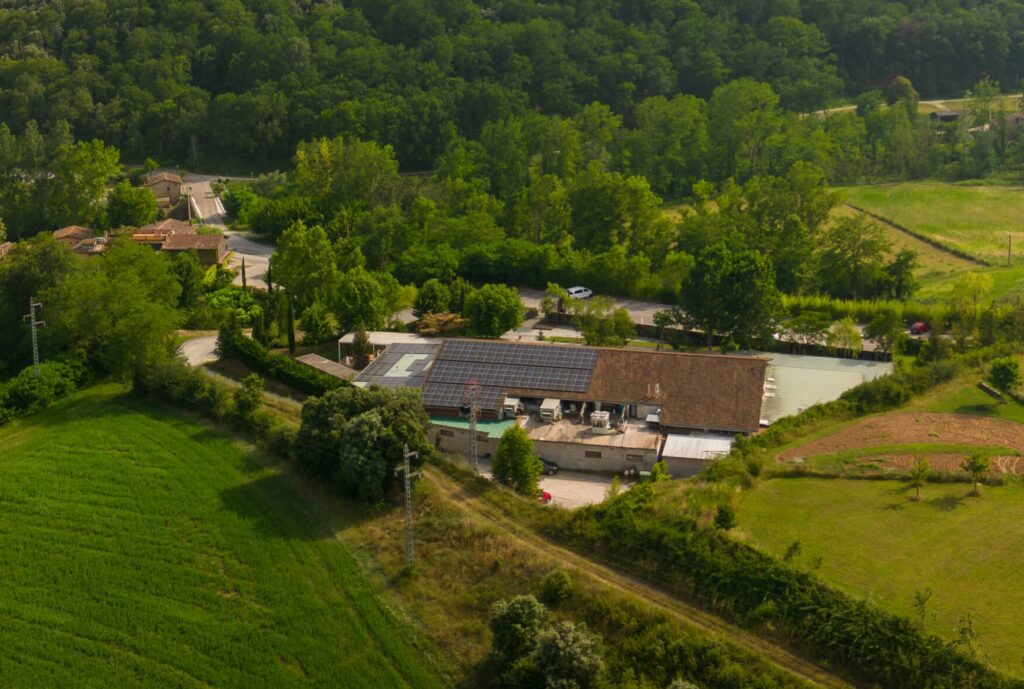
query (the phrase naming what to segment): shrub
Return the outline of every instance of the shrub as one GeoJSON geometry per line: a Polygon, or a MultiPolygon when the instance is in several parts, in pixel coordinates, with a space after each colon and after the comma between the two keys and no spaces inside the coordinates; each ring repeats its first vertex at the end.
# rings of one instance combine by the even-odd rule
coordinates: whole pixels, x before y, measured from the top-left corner
{"type": "Polygon", "coordinates": [[[542,583],[541,598],[547,605],[553,606],[557,606],[571,598],[573,591],[574,583],[570,574],[564,567],[557,567],[549,572],[545,577],[542,583]]]}
{"type": "Polygon", "coordinates": [[[233,398],[237,415],[243,420],[247,420],[262,406],[264,387],[263,379],[257,374],[250,374],[241,381],[241,386],[234,391],[233,398]]]}
{"type": "Polygon", "coordinates": [[[718,506],[715,517],[715,524],[717,528],[727,531],[735,527],[736,521],[735,511],[731,504],[727,503],[723,503],[718,506]]]}
{"type": "Polygon", "coordinates": [[[74,392],[83,373],[79,368],[60,362],[44,362],[39,365],[37,376],[35,366],[30,366],[22,370],[17,376],[0,387],[0,407],[8,408],[10,417],[31,414],[74,392]]]}

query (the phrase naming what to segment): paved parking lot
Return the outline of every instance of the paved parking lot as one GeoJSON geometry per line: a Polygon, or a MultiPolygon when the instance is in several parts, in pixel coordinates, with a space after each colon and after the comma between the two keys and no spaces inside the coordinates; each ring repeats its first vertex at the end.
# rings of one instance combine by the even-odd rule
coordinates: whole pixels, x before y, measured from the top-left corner
{"type": "MultiPolygon", "coordinates": [[[[605,498],[607,490],[612,480],[610,476],[572,471],[561,470],[553,476],[543,476],[539,487],[552,495],[552,503],[570,509],[602,502],[605,498]]],[[[491,475],[489,461],[480,461],[480,473],[489,479],[491,475]]],[[[622,482],[622,490],[628,489],[629,484],[622,482]]]]}

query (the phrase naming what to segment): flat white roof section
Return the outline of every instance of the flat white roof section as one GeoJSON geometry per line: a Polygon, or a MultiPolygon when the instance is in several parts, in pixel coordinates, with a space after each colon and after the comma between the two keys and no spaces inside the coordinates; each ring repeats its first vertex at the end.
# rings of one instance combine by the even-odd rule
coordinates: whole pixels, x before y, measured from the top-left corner
{"type": "Polygon", "coordinates": [[[760,352],[738,353],[769,358],[766,380],[766,391],[761,414],[762,421],[770,424],[784,417],[797,414],[815,404],[828,402],[839,398],[842,393],[863,383],[892,373],[894,369],[893,363],[843,358],[760,352]]]}
{"type": "Polygon", "coordinates": [[[689,435],[671,434],[667,436],[662,454],[663,458],[712,460],[721,458],[728,454],[731,450],[734,438],[720,435],[695,433],[689,435]]]}
{"type": "MultiPolygon", "coordinates": [[[[366,331],[370,344],[376,347],[385,347],[394,344],[418,344],[422,343],[429,344],[433,343],[440,344],[441,340],[438,338],[427,338],[414,333],[406,333],[383,331],[366,331]]],[[[341,344],[352,344],[354,339],[354,332],[350,332],[341,337],[338,341],[341,344]]]]}

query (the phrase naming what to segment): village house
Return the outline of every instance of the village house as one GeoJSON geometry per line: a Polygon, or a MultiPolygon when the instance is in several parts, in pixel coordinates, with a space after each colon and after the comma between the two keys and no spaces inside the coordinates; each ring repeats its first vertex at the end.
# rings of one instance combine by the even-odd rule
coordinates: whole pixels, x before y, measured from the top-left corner
{"type": "Polygon", "coordinates": [[[169,207],[177,205],[182,195],[183,179],[178,175],[173,173],[163,172],[160,172],[149,175],[146,179],[145,184],[155,196],[159,205],[169,207]]]}
{"type": "Polygon", "coordinates": [[[165,219],[138,228],[132,234],[133,239],[139,243],[147,244],[156,249],[160,249],[169,235],[195,234],[195,229],[191,224],[175,219],[165,219]]]}
{"type": "Polygon", "coordinates": [[[88,228],[76,225],[72,225],[57,230],[52,233],[53,237],[58,241],[72,249],[73,249],[82,241],[93,237],[93,230],[88,228]]]}
{"type": "Polygon", "coordinates": [[[226,238],[221,234],[197,234],[173,233],[168,235],[162,245],[162,251],[170,252],[193,251],[197,253],[200,263],[205,266],[221,265],[227,253],[226,238]]]}

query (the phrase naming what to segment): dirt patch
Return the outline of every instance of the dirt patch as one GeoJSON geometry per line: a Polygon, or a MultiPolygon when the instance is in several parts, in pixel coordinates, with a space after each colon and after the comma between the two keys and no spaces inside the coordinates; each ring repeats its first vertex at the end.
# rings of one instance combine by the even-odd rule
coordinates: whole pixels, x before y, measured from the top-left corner
{"type": "MultiPolygon", "coordinates": [[[[923,412],[892,414],[865,419],[833,434],[785,451],[778,456],[783,460],[832,454],[851,450],[874,448],[879,446],[913,444],[997,446],[1024,452],[1024,425],[1004,420],[961,414],[923,412]]],[[[963,458],[962,453],[946,453],[928,454],[929,462],[934,470],[956,470],[963,458]]],[[[1013,474],[1024,473],[1024,458],[1011,456],[993,457],[993,471],[1013,474]]],[[[886,465],[902,469],[908,467],[915,460],[913,455],[885,455],[893,461],[886,465]]],[[[880,456],[875,454],[862,459],[878,461],[880,456]]]]}

